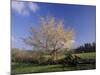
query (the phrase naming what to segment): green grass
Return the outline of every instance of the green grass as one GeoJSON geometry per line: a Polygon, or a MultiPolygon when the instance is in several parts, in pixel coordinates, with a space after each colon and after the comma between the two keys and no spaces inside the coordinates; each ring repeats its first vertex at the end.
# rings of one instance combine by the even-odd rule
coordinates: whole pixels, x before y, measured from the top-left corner
{"type": "MultiPolygon", "coordinates": [[[[21,74],[23,74],[27,73],[25,74],[30,73],[37,73],[50,72],[64,71],[71,71],[78,70],[82,70],[95,69],[95,65],[88,64],[84,64],[76,66],[69,66],[63,67],[63,66],[59,64],[55,65],[41,65],[27,64],[29,65],[23,64],[18,64],[15,66],[16,67],[12,69],[12,73],[21,74]]],[[[14,66],[14,65],[13,64],[13,66],[14,66]]]]}
{"type": "MultiPolygon", "coordinates": [[[[92,52],[88,53],[84,53],[74,54],[72,55],[76,55],[80,57],[80,58],[87,59],[95,59],[96,57],[96,53],[95,52],[92,52]]],[[[60,56],[57,58],[61,59],[65,57],[64,55],[60,56]]],[[[45,56],[46,58],[50,58],[50,56],[48,55],[45,56]]]]}
{"type": "Polygon", "coordinates": [[[56,67],[56,70],[60,71],[59,70],[60,65],[48,65],[44,66],[40,65],[35,65],[33,64],[32,66],[28,66],[20,67],[16,67],[15,70],[12,70],[16,73],[32,73],[43,72],[54,71],[56,67]]]}
{"type": "Polygon", "coordinates": [[[92,53],[87,53],[75,54],[76,55],[80,57],[80,58],[87,59],[95,59],[96,57],[96,53],[94,52],[90,52],[92,53]]]}
{"type": "MultiPolygon", "coordinates": [[[[50,72],[64,71],[68,71],[81,70],[95,69],[95,64],[79,64],[76,66],[69,66],[69,65],[65,67],[64,68],[61,64],[51,65],[42,65],[34,64],[30,64],[26,63],[28,64],[22,63],[12,63],[12,75],[17,74],[21,74],[34,73],[50,72]]],[[[96,53],[83,53],[79,54],[74,54],[84,59],[95,59],[96,55],[96,53]]]]}

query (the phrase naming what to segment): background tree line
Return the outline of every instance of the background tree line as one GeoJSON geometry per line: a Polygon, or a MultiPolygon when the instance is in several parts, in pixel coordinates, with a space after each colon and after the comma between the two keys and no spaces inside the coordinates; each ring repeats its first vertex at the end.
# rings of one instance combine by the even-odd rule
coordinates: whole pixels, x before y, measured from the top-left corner
{"type": "Polygon", "coordinates": [[[83,53],[86,52],[84,53],[89,52],[95,52],[96,50],[96,43],[94,42],[92,43],[86,43],[81,46],[80,46],[75,49],[74,50],[75,53],[83,53]]]}

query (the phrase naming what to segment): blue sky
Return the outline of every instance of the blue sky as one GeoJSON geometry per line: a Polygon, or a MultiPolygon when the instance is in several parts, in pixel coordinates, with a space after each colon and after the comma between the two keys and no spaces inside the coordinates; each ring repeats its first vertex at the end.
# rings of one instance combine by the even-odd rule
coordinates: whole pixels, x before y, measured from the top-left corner
{"type": "Polygon", "coordinates": [[[81,45],[85,43],[91,42],[95,42],[95,35],[96,31],[95,33],[96,19],[96,7],[94,6],[79,5],[63,4],[47,3],[32,2],[28,2],[12,1],[12,9],[11,14],[12,26],[11,24],[12,30],[12,47],[29,49],[29,47],[23,43],[24,42],[20,39],[23,38],[24,38],[28,36],[29,35],[30,27],[34,26],[34,27],[38,28],[39,26],[39,20],[40,16],[46,17],[47,16],[54,16],[56,19],[57,20],[63,19],[64,21],[64,25],[65,29],[68,27],[73,28],[75,32],[75,41],[74,46],[76,47],[81,45]]]}

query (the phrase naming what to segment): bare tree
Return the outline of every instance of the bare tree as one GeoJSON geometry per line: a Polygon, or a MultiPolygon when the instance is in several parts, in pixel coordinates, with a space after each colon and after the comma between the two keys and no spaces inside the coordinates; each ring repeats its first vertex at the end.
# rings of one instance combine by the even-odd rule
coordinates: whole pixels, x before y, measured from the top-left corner
{"type": "Polygon", "coordinates": [[[69,29],[64,30],[66,29],[64,29],[64,24],[62,20],[58,21],[56,21],[54,17],[45,18],[41,17],[43,18],[40,18],[40,27],[37,31],[35,28],[31,28],[31,33],[29,37],[24,39],[24,42],[30,46],[31,46],[39,50],[45,50],[50,51],[51,55],[52,55],[54,60],[56,60],[56,53],[57,51],[62,49],[65,48],[71,48],[73,42],[74,36],[73,38],[74,34],[72,29],[67,30],[69,29]]]}

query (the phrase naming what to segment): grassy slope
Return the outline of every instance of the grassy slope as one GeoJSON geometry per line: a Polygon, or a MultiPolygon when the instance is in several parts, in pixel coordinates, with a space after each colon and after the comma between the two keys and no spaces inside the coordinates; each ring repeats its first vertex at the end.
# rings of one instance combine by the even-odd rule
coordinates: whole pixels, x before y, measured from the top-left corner
{"type": "Polygon", "coordinates": [[[94,52],[90,53],[86,53],[76,54],[74,54],[84,59],[95,59],[96,57],[96,53],[94,52]]]}

